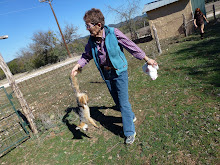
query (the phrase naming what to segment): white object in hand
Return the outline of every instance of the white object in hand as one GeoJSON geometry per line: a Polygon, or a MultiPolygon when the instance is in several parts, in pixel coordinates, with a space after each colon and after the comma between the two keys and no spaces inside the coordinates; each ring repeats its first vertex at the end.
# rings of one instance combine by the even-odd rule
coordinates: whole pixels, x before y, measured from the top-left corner
{"type": "Polygon", "coordinates": [[[142,68],[144,73],[148,74],[151,78],[152,80],[156,80],[156,79],[158,76],[157,71],[159,68],[159,66],[157,65],[155,66],[149,65],[146,63],[145,63],[142,68]]]}

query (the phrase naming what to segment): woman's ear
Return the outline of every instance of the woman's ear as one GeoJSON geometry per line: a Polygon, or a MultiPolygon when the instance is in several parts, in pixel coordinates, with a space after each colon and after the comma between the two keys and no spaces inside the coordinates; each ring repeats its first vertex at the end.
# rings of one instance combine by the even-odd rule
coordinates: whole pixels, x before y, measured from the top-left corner
{"type": "Polygon", "coordinates": [[[102,25],[101,23],[100,23],[97,24],[101,29],[102,25]]]}

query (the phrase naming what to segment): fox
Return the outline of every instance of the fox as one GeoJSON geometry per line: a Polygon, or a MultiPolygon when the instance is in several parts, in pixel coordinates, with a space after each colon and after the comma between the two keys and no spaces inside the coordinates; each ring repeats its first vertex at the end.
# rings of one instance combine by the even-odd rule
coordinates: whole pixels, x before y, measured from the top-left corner
{"type": "MultiPolygon", "coordinates": [[[[82,92],[80,92],[79,85],[76,77],[71,75],[70,78],[71,83],[72,87],[73,88],[76,95],[76,98],[77,104],[79,108],[79,112],[80,122],[78,126],[77,125],[76,130],[80,130],[80,129],[84,130],[88,130],[88,125],[86,123],[90,122],[94,127],[99,128],[94,121],[90,116],[90,109],[88,105],[88,101],[89,99],[87,94],[82,92]]],[[[79,70],[78,72],[80,72],[79,70]]]]}

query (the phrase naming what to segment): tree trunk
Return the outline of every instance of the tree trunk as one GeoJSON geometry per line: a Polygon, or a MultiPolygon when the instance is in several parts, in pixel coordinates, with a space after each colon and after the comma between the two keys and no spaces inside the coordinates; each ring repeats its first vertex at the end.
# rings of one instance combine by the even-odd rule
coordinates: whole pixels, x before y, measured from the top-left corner
{"type": "Polygon", "coordinates": [[[152,25],[154,35],[155,41],[156,39],[156,44],[159,54],[163,53],[162,52],[159,40],[157,33],[157,31],[154,25],[152,25]]]}
{"type": "Polygon", "coordinates": [[[27,119],[34,134],[38,133],[38,132],[35,125],[34,120],[33,122],[34,117],[25,99],[24,98],[22,93],[17,85],[11,72],[4,60],[1,54],[0,55],[0,66],[1,68],[4,72],[6,76],[10,86],[11,86],[21,106],[24,114],[27,119]]]}
{"type": "Polygon", "coordinates": [[[188,36],[187,29],[187,24],[186,19],[184,14],[182,14],[183,16],[183,21],[184,31],[186,38],[188,36]]]}

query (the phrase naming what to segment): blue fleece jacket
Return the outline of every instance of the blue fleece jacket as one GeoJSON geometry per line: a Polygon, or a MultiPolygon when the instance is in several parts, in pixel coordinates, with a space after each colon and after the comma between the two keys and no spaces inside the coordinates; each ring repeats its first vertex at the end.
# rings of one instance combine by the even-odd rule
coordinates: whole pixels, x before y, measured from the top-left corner
{"type": "MultiPolygon", "coordinates": [[[[105,25],[104,27],[105,29],[105,44],[108,54],[110,60],[113,66],[113,67],[117,69],[116,72],[118,76],[121,72],[128,70],[127,69],[127,61],[121,47],[119,46],[117,38],[114,32],[114,28],[110,27],[109,27],[105,25]]],[[[98,55],[97,46],[95,41],[91,36],[89,39],[90,46],[91,44],[93,58],[97,67],[100,72],[103,79],[104,79],[104,77],[101,69],[100,66],[98,55]]]]}

